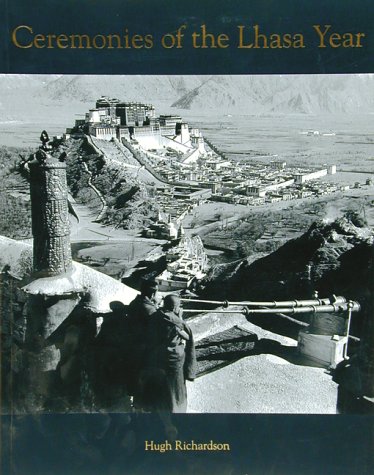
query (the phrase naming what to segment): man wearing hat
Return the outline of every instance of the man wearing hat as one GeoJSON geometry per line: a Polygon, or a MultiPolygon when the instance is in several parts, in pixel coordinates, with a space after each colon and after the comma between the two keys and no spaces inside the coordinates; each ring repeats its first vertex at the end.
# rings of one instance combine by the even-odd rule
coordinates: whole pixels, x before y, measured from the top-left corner
{"type": "Polygon", "coordinates": [[[126,371],[127,389],[129,394],[134,396],[134,406],[141,406],[141,395],[139,391],[139,386],[140,374],[143,368],[145,355],[147,348],[147,341],[148,327],[149,323],[157,311],[156,298],[158,288],[156,280],[143,280],[141,284],[141,292],[129,305],[127,311],[127,334],[124,351],[126,352],[125,358],[127,362],[126,367],[126,371]]]}

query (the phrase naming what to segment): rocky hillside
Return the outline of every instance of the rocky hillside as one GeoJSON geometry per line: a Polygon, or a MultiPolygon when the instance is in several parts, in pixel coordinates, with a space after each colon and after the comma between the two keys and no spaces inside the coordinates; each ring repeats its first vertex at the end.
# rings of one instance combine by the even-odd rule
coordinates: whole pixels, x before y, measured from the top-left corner
{"type": "Polygon", "coordinates": [[[191,88],[181,97],[173,103],[173,107],[187,109],[220,108],[227,111],[240,110],[249,114],[280,113],[300,113],[307,114],[330,113],[367,112],[373,110],[374,102],[370,92],[373,86],[373,78],[369,76],[295,76],[212,76],[205,79],[198,86],[191,88]]]}
{"type": "Polygon", "coordinates": [[[373,268],[373,232],[357,221],[357,227],[346,216],[329,223],[321,222],[314,223],[305,234],[298,238],[290,241],[274,252],[253,262],[244,260],[234,266],[222,266],[212,271],[205,284],[204,297],[233,300],[285,300],[310,298],[313,290],[318,290],[321,298],[334,294],[359,301],[364,311],[370,300],[370,290],[373,268]]]}
{"type": "Polygon", "coordinates": [[[29,199],[29,186],[27,181],[23,175],[18,170],[18,165],[20,161],[20,155],[27,157],[30,153],[30,150],[23,148],[0,147],[0,233],[5,236],[17,239],[23,239],[31,237],[31,209],[29,199]]]}
{"type": "Polygon", "coordinates": [[[125,155],[126,151],[118,150],[114,144],[105,144],[106,150],[97,148],[85,138],[66,141],[60,146],[68,152],[67,169],[68,184],[73,197],[80,202],[96,209],[98,214],[98,220],[104,224],[131,229],[137,229],[148,225],[158,215],[158,208],[153,184],[138,176],[138,168],[126,168],[126,164],[133,166],[133,157],[125,155]]]}
{"type": "Polygon", "coordinates": [[[169,100],[171,101],[176,99],[188,92],[188,90],[200,84],[201,80],[196,76],[185,77],[180,76],[107,76],[60,76],[48,82],[43,89],[43,94],[53,100],[65,100],[66,98],[95,103],[96,99],[103,95],[113,97],[117,97],[123,100],[148,102],[169,100]]]}

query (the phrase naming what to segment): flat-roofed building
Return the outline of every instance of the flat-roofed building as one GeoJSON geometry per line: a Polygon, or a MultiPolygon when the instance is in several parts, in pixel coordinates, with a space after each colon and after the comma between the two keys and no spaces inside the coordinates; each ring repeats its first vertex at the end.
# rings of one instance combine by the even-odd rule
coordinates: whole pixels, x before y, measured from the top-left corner
{"type": "Polygon", "coordinates": [[[121,125],[134,126],[141,126],[150,123],[151,118],[155,118],[155,109],[153,105],[149,104],[145,104],[137,102],[118,102],[116,105],[116,114],[121,120],[121,125]]]}
{"type": "Polygon", "coordinates": [[[303,173],[299,173],[294,175],[296,184],[301,184],[307,181],[319,178],[323,176],[326,176],[328,172],[326,168],[325,169],[317,170],[311,172],[303,173]]]}
{"type": "Polygon", "coordinates": [[[110,140],[113,138],[116,138],[116,128],[113,127],[109,125],[101,124],[93,124],[89,126],[89,134],[99,139],[110,140]]]}
{"type": "Polygon", "coordinates": [[[270,162],[271,169],[272,168],[277,170],[281,170],[286,168],[286,161],[280,160],[274,160],[270,162]]]}
{"type": "Polygon", "coordinates": [[[176,124],[182,123],[182,119],[180,116],[174,115],[161,115],[160,114],[159,119],[160,126],[167,127],[172,127],[176,128],[176,124]]]}

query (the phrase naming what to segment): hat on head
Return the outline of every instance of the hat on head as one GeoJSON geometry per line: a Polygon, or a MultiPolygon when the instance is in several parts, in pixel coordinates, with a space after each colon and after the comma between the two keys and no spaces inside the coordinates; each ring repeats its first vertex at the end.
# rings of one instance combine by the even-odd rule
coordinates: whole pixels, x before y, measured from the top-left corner
{"type": "Polygon", "coordinates": [[[173,294],[168,294],[170,295],[166,295],[164,299],[164,308],[167,310],[174,310],[175,308],[180,306],[181,301],[179,295],[173,294]]]}
{"type": "Polygon", "coordinates": [[[122,303],[124,302],[118,301],[111,301],[109,304],[109,306],[112,312],[118,312],[125,311],[127,307],[127,306],[122,303]]]}
{"type": "Polygon", "coordinates": [[[158,289],[158,285],[155,279],[143,279],[141,283],[141,291],[157,291],[158,289]]]}

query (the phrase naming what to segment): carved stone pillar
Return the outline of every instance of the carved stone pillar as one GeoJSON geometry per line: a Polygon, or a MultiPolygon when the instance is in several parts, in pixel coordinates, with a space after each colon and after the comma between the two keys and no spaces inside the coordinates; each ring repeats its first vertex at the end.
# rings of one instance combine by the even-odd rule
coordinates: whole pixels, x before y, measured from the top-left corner
{"type": "MultiPolygon", "coordinates": [[[[64,276],[66,272],[72,270],[72,260],[70,242],[70,229],[68,205],[68,191],[66,177],[65,152],[57,157],[52,155],[55,150],[49,144],[48,135],[44,130],[41,135],[42,146],[29,159],[27,163],[30,173],[30,187],[33,242],[33,277],[37,279],[42,278],[64,276]]],[[[48,371],[55,370],[60,358],[60,352],[55,345],[46,344],[47,340],[70,313],[77,302],[77,295],[73,292],[67,296],[63,295],[48,296],[48,292],[44,293],[42,282],[39,293],[29,296],[28,303],[28,311],[25,344],[28,377],[30,386],[30,393],[36,397],[48,398],[50,390],[50,382],[48,378],[48,371]]]]}
{"type": "Polygon", "coordinates": [[[34,274],[39,277],[56,276],[71,270],[72,262],[70,240],[70,227],[68,213],[68,191],[66,180],[66,166],[62,155],[58,160],[49,153],[50,147],[43,145],[35,154],[33,160],[29,162],[32,217],[32,231],[34,239],[33,250],[33,260],[34,274]]]}

